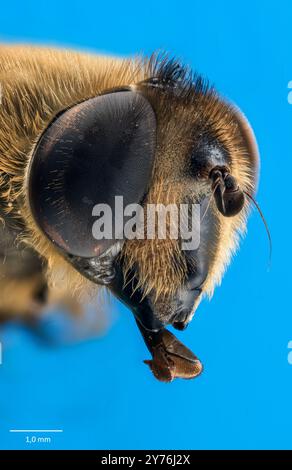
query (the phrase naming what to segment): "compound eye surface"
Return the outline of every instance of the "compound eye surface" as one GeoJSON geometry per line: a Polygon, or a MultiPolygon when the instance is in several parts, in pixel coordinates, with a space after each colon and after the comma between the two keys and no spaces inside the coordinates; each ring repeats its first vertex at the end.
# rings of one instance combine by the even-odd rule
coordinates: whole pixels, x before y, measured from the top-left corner
{"type": "Polygon", "coordinates": [[[155,153],[156,139],[156,120],[154,112],[148,101],[140,94],[130,91],[120,91],[99,96],[80,103],[58,115],[42,135],[35,149],[28,172],[28,191],[29,203],[36,223],[50,240],[65,252],[76,256],[87,257],[97,256],[110,247],[118,238],[122,238],[124,221],[120,220],[116,227],[113,223],[113,233],[112,240],[108,239],[96,240],[93,236],[92,229],[95,219],[92,214],[93,208],[96,204],[106,204],[111,208],[114,222],[115,218],[115,196],[122,196],[124,205],[140,202],[147,191],[150,182],[155,153]]]}

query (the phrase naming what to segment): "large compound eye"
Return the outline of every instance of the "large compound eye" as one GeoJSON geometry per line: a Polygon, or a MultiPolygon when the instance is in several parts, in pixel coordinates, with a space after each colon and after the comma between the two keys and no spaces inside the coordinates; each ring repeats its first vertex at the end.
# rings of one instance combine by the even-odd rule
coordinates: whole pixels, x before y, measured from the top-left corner
{"type": "Polygon", "coordinates": [[[152,108],[149,103],[141,94],[130,91],[118,91],[93,98],[76,105],[60,114],[48,127],[41,137],[34,152],[28,172],[28,189],[29,202],[35,221],[50,240],[67,253],[83,257],[97,256],[110,247],[116,240],[122,238],[124,221],[120,218],[117,226],[113,225],[113,240],[107,239],[97,240],[93,237],[92,228],[95,220],[92,214],[93,208],[96,204],[106,204],[111,208],[114,222],[115,218],[115,196],[122,196],[124,206],[133,203],[139,203],[147,191],[151,176],[155,152],[156,138],[156,119],[152,108]]]}

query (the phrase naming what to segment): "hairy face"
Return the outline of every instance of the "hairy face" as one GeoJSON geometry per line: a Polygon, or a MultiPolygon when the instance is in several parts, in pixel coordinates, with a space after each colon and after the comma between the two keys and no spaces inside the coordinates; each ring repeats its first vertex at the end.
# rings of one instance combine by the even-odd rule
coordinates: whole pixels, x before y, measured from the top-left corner
{"type": "Polygon", "coordinates": [[[137,203],[142,205],[147,215],[144,221],[144,231],[149,228],[148,209],[151,205],[177,206],[180,218],[175,222],[166,215],[166,236],[160,237],[156,228],[152,237],[137,239],[124,238],[115,268],[123,273],[123,286],[117,282],[113,291],[131,305],[134,292],[139,291],[141,301],[146,299],[147,308],[160,323],[187,324],[203,294],[211,295],[236,247],[238,233],[244,230],[249,201],[244,198],[244,192],[254,193],[257,171],[257,156],[252,133],[243,115],[223,100],[200,78],[173,61],[153,59],[146,63],[140,62],[133,83],[101,90],[99,94],[65,108],[49,123],[37,144],[27,171],[29,208],[37,225],[60,250],[62,255],[86,278],[100,284],[102,276],[108,284],[113,276],[109,269],[102,267],[97,258],[104,253],[114,252],[115,238],[105,241],[96,241],[91,234],[93,203],[101,202],[113,207],[114,197],[122,195],[128,204],[137,203]],[[200,213],[192,232],[196,232],[199,243],[191,249],[185,249],[181,223],[181,206],[188,206],[187,226],[192,221],[192,205],[198,205],[200,213]],[[175,237],[171,236],[174,223],[178,225],[175,237]]]}
{"type": "Polygon", "coordinates": [[[125,274],[127,278],[135,277],[139,287],[149,298],[157,317],[169,323],[189,321],[204,292],[211,295],[216,284],[220,282],[222,274],[236,246],[238,234],[245,229],[245,222],[248,211],[248,201],[244,201],[244,206],[240,212],[233,217],[224,217],[217,208],[210,174],[215,167],[226,167],[241,189],[241,195],[244,191],[255,192],[257,169],[257,155],[252,133],[243,115],[233,107],[225,102],[200,77],[194,76],[174,62],[160,64],[153,77],[132,87],[144,95],[154,109],[157,122],[157,142],[153,172],[149,189],[144,199],[144,208],[149,204],[177,205],[184,204],[200,204],[201,219],[199,225],[200,245],[196,250],[183,251],[181,237],[171,240],[169,224],[166,239],[140,240],[126,241],[123,250],[125,274]]]}

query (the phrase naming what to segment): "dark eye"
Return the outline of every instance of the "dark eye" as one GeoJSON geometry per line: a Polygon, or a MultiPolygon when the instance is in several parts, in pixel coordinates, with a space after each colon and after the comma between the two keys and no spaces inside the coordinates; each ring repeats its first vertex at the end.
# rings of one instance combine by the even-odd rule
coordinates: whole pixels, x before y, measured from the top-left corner
{"type": "MultiPolygon", "coordinates": [[[[48,238],[64,252],[83,257],[91,257],[99,255],[114,243],[114,239],[95,240],[92,232],[93,220],[93,209],[96,204],[107,204],[114,212],[115,196],[123,196],[125,205],[132,203],[139,203],[148,189],[154,160],[156,141],[156,118],[150,103],[140,94],[129,91],[120,91],[94,97],[65,110],[50,124],[40,139],[32,156],[28,182],[30,207],[35,220],[39,227],[48,238]]],[[[123,225],[119,224],[119,237],[123,232],[123,225]]]]}

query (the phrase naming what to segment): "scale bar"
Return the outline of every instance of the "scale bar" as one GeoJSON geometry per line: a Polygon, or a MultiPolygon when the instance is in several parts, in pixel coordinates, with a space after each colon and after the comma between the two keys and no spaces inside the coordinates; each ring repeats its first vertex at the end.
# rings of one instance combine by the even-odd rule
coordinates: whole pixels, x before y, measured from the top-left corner
{"type": "Polygon", "coordinates": [[[40,429],[35,430],[29,429],[10,429],[9,432],[14,433],[61,433],[64,431],[61,429],[53,429],[49,430],[45,429],[44,430],[40,429]]]}

